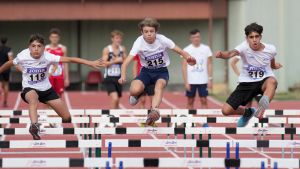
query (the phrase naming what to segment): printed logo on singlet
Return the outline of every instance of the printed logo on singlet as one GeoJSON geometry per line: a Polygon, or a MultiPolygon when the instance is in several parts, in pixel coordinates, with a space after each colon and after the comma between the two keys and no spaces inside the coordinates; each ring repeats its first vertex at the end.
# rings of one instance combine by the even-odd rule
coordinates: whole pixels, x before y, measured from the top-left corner
{"type": "Polygon", "coordinates": [[[190,71],[195,72],[203,72],[204,70],[203,66],[204,62],[204,60],[202,59],[197,60],[197,63],[194,65],[192,70],[190,71]]]}
{"type": "Polygon", "coordinates": [[[45,68],[27,68],[27,71],[25,71],[29,74],[30,74],[28,79],[28,83],[31,84],[35,84],[44,80],[45,80],[46,76],[47,67],[43,67],[45,68]]]}
{"type": "Polygon", "coordinates": [[[250,65],[247,67],[247,69],[248,73],[251,78],[255,79],[259,79],[264,77],[266,72],[266,71],[265,67],[258,67],[250,65]]]}
{"type": "Polygon", "coordinates": [[[164,53],[165,52],[162,52],[158,53],[148,56],[145,57],[145,59],[147,63],[147,68],[154,69],[160,68],[165,66],[166,64],[163,59],[164,53]]]}

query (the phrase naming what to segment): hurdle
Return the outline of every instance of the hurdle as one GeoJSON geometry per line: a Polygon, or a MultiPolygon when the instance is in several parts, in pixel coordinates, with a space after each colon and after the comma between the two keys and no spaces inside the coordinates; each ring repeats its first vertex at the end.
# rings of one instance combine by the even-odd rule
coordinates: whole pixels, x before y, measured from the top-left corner
{"type": "Polygon", "coordinates": [[[17,148],[15,149],[22,148],[29,148],[33,149],[42,148],[87,148],[91,147],[92,148],[100,147],[103,145],[102,144],[101,140],[12,140],[8,141],[0,141],[0,148],[17,148]]]}
{"type": "MultiPolygon", "coordinates": [[[[294,128],[284,127],[286,128],[276,127],[262,128],[256,127],[246,128],[216,127],[158,127],[144,127],[146,128],[140,127],[97,127],[93,128],[41,128],[40,134],[54,135],[58,135],[62,134],[66,135],[71,134],[99,134],[103,135],[107,134],[111,135],[130,134],[153,134],[157,135],[164,134],[172,135],[181,134],[214,134],[212,135],[221,134],[263,134],[263,135],[270,134],[278,135],[287,134],[300,134],[300,128],[294,128]]],[[[28,128],[0,128],[0,135],[18,135],[29,134],[28,128]]]]}
{"type": "MultiPolygon", "coordinates": [[[[162,117],[155,123],[236,123],[239,118],[240,117],[162,117]]],[[[147,117],[92,117],[92,123],[142,123],[146,121],[147,117]]],[[[262,119],[252,118],[249,122],[256,123],[264,123],[283,124],[300,124],[300,122],[299,118],[287,117],[267,117],[262,119]]]]}
{"type": "MultiPolygon", "coordinates": [[[[5,118],[0,118],[0,124],[26,124],[31,123],[30,118],[26,117],[15,117],[17,118],[3,117],[5,118]]],[[[48,117],[46,118],[39,118],[38,121],[39,119],[38,123],[63,123],[61,117],[48,117]]],[[[72,117],[72,119],[71,123],[76,123],[80,124],[85,123],[90,123],[90,118],[88,117],[72,117]]]]}
{"type": "MultiPolygon", "coordinates": [[[[29,111],[27,110],[1,110],[1,116],[27,116],[29,115],[29,111]]],[[[72,116],[86,115],[85,114],[85,110],[83,109],[70,109],[69,111],[72,116]]],[[[48,115],[58,116],[57,115],[57,114],[54,110],[50,109],[38,109],[37,112],[38,114],[43,113],[47,114],[48,115]]]]}
{"type": "MultiPolygon", "coordinates": [[[[221,111],[221,109],[197,109],[193,110],[185,109],[160,109],[160,114],[163,115],[212,115],[218,116],[223,115],[221,111]]],[[[98,109],[85,109],[85,114],[88,115],[109,115],[107,114],[114,115],[147,115],[149,111],[150,110],[144,109],[117,109],[110,110],[102,109],[104,110],[98,109]]],[[[269,109],[265,111],[264,115],[269,116],[297,116],[300,114],[300,110],[296,109],[284,110],[279,110],[269,109]]]]}
{"type": "Polygon", "coordinates": [[[235,167],[259,168],[260,168],[261,164],[262,161],[267,163],[268,159],[264,158],[247,158],[239,159],[240,163],[238,163],[236,159],[232,159],[226,163],[225,164],[226,159],[222,158],[149,158],[116,158],[116,162],[117,164],[121,162],[123,163],[123,167],[126,168],[140,168],[147,167],[168,168],[181,168],[185,167],[208,168],[225,168],[226,166],[235,167]]]}
{"type": "Polygon", "coordinates": [[[114,147],[204,147],[219,148],[223,148],[229,141],[230,147],[235,147],[237,142],[238,144],[239,142],[239,147],[242,148],[258,148],[262,147],[267,148],[283,148],[281,147],[289,148],[293,147],[296,148],[300,148],[300,142],[295,140],[237,140],[215,139],[206,140],[184,139],[180,140],[172,139],[160,139],[156,140],[148,139],[106,139],[105,142],[105,146],[108,147],[108,143],[111,142],[114,147]]]}
{"type": "Polygon", "coordinates": [[[0,168],[60,168],[81,167],[105,167],[107,162],[110,164],[114,161],[110,158],[81,158],[83,159],[77,158],[1,158],[0,161],[0,168]]]}
{"type": "MultiPolygon", "coordinates": [[[[181,140],[175,139],[161,139],[157,140],[145,139],[108,139],[106,140],[105,141],[105,147],[107,147],[109,142],[111,142],[114,147],[163,147],[172,148],[170,147],[176,148],[180,147],[185,148],[183,147],[194,148],[201,148],[205,147],[210,148],[224,148],[224,144],[225,146],[229,141],[229,146],[231,147],[235,147],[237,142],[240,148],[293,148],[299,149],[300,147],[300,142],[295,140],[225,140],[219,139],[221,140],[215,139],[204,140],[186,139],[181,140]]],[[[212,154],[208,156],[212,158],[212,154]]],[[[285,153],[283,150],[281,153],[285,153]]],[[[199,156],[201,157],[201,155],[199,152],[199,156]]]]}

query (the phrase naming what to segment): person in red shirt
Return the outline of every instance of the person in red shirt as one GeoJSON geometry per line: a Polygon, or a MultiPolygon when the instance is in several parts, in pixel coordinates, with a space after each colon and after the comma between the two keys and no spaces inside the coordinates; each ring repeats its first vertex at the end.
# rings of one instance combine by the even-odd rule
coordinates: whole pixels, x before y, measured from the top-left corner
{"type": "MultiPolygon", "coordinates": [[[[69,77],[68,64],[62,63],[61,62],[56,65],[51,65],[50,72],[49,71],[50,74],[49,79],[52,86],[58,95],[61,97],[64,91],[65,87],[68,87],[69,85],[69,77]]],[[[55,28],[54,28],[50,30],[49,36],[50,44],[46,45],[45,50],[49,52],[50,53],[61,56],[62,57],[67,55],[67,48],[63,45],[59,43],[60,41],[61,34],[59,29],[55,28]]]]}
{"type": "MultiPolygon", "coordinates": [[[[149,99],[150,101],[150,106],[151,104],[152,98],[154,95],[154,89],[155,85],[151,85],[147,87],[146,86],[145,93],[143,96],[141,96],[139,100],[140,100],[140,108],[143,109],[147,106],[145,106],[146,104],[146,95],[147,95],[151,98],[149,99]]],[[[140,58],[137,54],[134,58],[133,66],[132,70],[133,78],[137,77],[140,73],[142,66],[140,62],[140,58]]]]}

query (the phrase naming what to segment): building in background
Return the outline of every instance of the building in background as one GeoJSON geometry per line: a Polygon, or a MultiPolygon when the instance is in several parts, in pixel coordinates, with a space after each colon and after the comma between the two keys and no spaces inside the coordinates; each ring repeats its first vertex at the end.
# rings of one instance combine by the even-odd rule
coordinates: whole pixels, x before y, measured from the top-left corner
{"type": "MultiPolygon", "coordinates": [[[[276,72],[279,82],[278,91],[287,91],[289,87],[292,87],[300,83],[300,79],[298,75],[300,71],[298,52],[298,44],[300,40],[298,33],[300,29],[300,23],[296,22],[300,19],[300,14],[297,12],[300,6],[300,1],[296,0],[217,0],[124,0],[66,0],[62,1],[54,0],[28,0],[24,1],[18,0],[0,0],[0,34],[4,34],[10,38],[10,44],[16,53],[27,45],[27,39],[31,33],[40,32],[46,36],[49,29],[53,27],[59,27],[64,35],[62,42],[69,47],[69,56],[78,56],[83,58],[98,59],[102,49],[110,39],[109,32],[114,29],[118,29],[123,30],[125,35],[123,43],[127,48],[131,48],[134,38],[139,34],[137,26],[138,22],[145,17],[154,17],[158,19],[163,26],[160,32],[171,38],[175,41],[182,47],[188,44],[188,34],[189,30],[196,28],[200,29],[202,36],[203,42],[211,46],[212,51],[230,49],[234,48],[237,44],[243,40],[244,33],[243,30],[246,25],[252,22],[256,22],[264,26],[263,42],[274,44],[278,50],[278,55],[277,60],[281,62],[284,67],[276,72]]],[[[228,82],[230,91],[236,86],[237,79],[233,72],[228,68],[228,64],[222,60],[214,60],[214,83],[221,83],[228,82]]],[[[183,81],[181,76],[176,76],[180,73],[180,59],[171,52],[170,55],[172,64],[169,68],[171,74],[169,85],[169,89],[173,86],[182,85],[183,81]]],[[[74,72],[73,83],[75,78],[78,78],[78,71],[81,76],[77,81],[84,81],[86,76],[90,69],[83,67],[77,67],[77,65],[70,65],[70,70],[74,72]]]]}

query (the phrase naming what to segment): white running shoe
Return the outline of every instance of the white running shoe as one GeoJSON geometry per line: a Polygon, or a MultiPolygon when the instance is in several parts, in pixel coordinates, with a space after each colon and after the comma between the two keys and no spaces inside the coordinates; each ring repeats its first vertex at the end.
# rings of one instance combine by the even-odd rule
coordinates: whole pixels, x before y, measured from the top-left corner
{"type": "Polygon", "coordinates": [[[133,106],[135,106],[138,102],[138,98],[134,96],[130,96],[129,99],[129,104],[133,106]]]}

